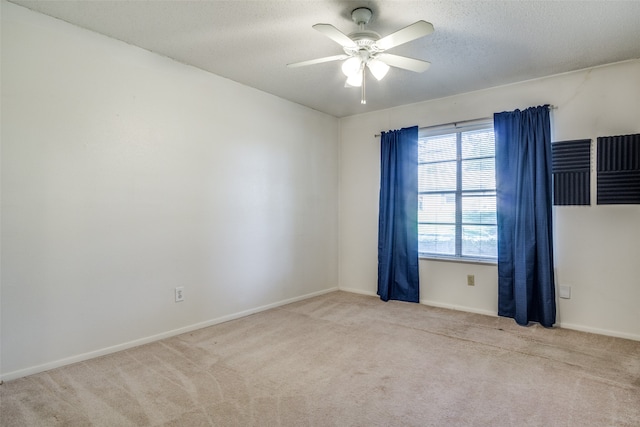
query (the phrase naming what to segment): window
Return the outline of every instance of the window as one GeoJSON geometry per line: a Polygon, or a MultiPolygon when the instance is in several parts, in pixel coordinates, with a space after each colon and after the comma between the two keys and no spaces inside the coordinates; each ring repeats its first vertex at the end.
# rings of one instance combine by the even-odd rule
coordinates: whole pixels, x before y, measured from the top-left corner
{"type": "Polygon", "coordinates": [[[419,141],[419,160],[418,171],[419,189],[418,212],[419,251],[421,256],[437,258],[450,258],[476,260],[495,260],[497,255],[496,195],[495,174],[495,144],[493,126],[492,122],[483,122],[471,126],[426,129],[421,135],[419,141]]]}

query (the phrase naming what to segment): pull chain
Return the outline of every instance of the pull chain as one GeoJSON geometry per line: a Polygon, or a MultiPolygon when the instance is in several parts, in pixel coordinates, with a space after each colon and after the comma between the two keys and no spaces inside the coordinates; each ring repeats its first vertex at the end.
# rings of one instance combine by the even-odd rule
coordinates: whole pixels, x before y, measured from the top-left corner
{"type": "Polygon", "coordinates": [[[365,69],[366,67],[363,63],[362,72],[362,83],[361,88],[362,86],[362,91],[361,104],[366,104],[366,96],[365,87],[366,85],[365,80],[366,82],[365,76],[366,78],[365,69]]]}

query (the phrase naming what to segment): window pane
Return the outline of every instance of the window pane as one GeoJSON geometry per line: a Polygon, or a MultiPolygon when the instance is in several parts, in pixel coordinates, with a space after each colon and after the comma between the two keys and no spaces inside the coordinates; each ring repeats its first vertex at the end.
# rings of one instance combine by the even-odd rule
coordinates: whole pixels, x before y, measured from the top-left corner
{"type": "Polygon", "coordinates": [[[493,129],[486,129],[484,130],[470,131],[462,133],[462,158],[464,159],[478,157],[495,156],[495,148],[494,133],[493,129]]]}
{"type": "Polygon", "coordinates": [[[487,158],[483,159],[471,160],[462,161],[462,190],[489,189],[495,189],[495,175],[494,158],[487,158]]]}
{"type": "Polygon", "coordinates": [[[429,162],[435,162],[445,160],[456,160],[456,134],[450,134],[448,135],[444,135],[419,139],[418,150],[418,163],[429,162]]]}
{"type": "Polygon", "coordinates": [[[451,193],[445,194],[438,194],[420,195],[418,199],[418,222],[455,223],[455,194],[451,193]]]}
{"type": "Polygon", "coordinates": [[[422,137],[419,141],[419,200],[418,216],[419,252],[426,255],[479,258],[497,258],[496,198],[495,181],[495,142],[493,128],[489,124],[486,128],[442,135],[422,137]]]}
{"type": "Polygon", "coordinates": [[[418,227],[419,252],[446,255],[455,255],[455,226],[449,225],[441,225],[419,224],[418,227]]]}
{"type": "Polygon", "coordinates": [[[497,223],[496,214],[496,199],[495,192],[482,192],[484,193],[464,194],[462,196],[462,224],[487,224],[494,225],[497,223]]]}
{"type": "Polygon", "coordinates": [[[448,162],[429,164],[422,164],[418,166],[419,170],[419,191],[456,191],[456,161],[448,162]]]}
{"type": "Polygon", "coordinates": [[[497,258],[497,226],[462,226],[462,256],[469,256],[486,257],[497,258]]]}

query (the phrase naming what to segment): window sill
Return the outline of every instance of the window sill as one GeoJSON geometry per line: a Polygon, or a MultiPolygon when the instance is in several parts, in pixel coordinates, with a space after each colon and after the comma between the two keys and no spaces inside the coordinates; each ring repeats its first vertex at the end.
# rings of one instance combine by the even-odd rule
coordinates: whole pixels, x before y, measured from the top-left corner
{"type": "Polygon", "coordinates": [[[470,257],[464,257],[444,256],[429,254],[419,254],[419,259],[422,260],[437,261],[452,262],[473,264],[492,265],[497,265],[497,259],[476,258],[470,257]]]}

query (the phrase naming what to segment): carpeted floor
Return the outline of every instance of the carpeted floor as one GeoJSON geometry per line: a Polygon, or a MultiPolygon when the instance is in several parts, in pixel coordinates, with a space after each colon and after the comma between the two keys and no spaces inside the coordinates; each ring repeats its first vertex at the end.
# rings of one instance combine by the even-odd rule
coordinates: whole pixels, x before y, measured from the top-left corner
{"type": "Polygon", "coordinates": [[[0,425],[5,426],[148,426],[600,426],[640,426],[640,342],[559,329],[545,329],[536,325],[523,329],[510,320],[398,302],[383,303],[377,298],[341,292],[335,292],[136,348],[5,383],[0,388],[0,425]]]}

